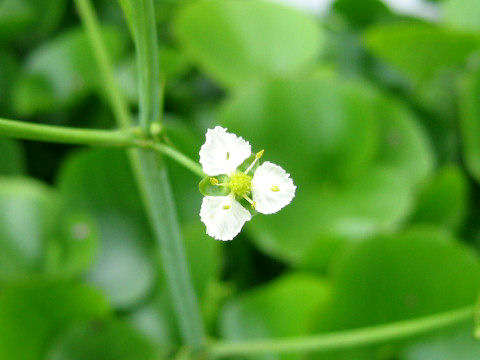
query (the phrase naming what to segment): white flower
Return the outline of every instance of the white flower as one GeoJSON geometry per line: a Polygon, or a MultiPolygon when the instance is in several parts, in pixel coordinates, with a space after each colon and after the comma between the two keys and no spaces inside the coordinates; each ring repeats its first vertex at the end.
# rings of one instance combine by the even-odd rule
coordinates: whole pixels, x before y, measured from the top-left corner
{"type": "Polygon", "coordinates": [[[200,212],[201,221],[206,225],[207,234],[219,240],[231,240],[238,234],[245,223],[251,219],[252,213],[239,202],[244,199],[250,204],[252,209],[264,214],[270,214],[275,213],[290,203],[295,195],[296,188],[289,174],[279,166],[266,161],[255,169],[256,164],[263,154],[263,150],[257,153],[249,166],[243,172],[238,168],[252,155],[250,144],[242,138],[228,132],[223,128],[219,126],[207,131],[206,140],[200,151],[200,162],[206,175],[210,176],[209,180],[212,185],[223,187],[228,195],[220,196],[204,196],[200,212]],[[215,176],[223,175],[224,180],[221,184],[215,176]]]}

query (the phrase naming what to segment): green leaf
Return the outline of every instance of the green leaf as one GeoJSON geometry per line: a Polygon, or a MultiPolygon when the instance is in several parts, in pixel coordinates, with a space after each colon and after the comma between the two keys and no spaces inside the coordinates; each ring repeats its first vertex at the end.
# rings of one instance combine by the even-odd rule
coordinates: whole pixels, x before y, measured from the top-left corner
{"type": "Polygon", "coordinates": [[[117,150],[88,150],[72,156],[65,163],[59,178],[59,189],[62,195],[62,208],[67,209],[82,210],[91,215],[98,225],[100,244],[100,254],[94,267],[89,274],[88,278],[103,289],[116,307],[128,307],[145,298],[152,288],[155,281],[155,272],[153,260],[151,235],[144,215],[142,205],[124,153],[117,150]]]}
{"type": "Polygon", "coordinates": [[[105,299],[96,291],[84,285],[72,284],[64,282],[28,282],[11,287],[3,288],[0,294],[0,359],[33,360],[39,360],[44,358],[44,351],[50,339],[71,324],[80,321],[94,320],[109,315],[110,311],[105,299]]]}
{"type": "Polygon", "coordinates": [[[87,323],[71,327],[68,331],[60,336],[49,351],[46,359],[51,360],[151,360],[158,359],[155,348],[151,342],[150,342],[127,323],[116,321],[107,321],[105,322],[87,323]]]}
{"type": "Polygon", "coordinates": [[[453,328],[428,337],[427,339],[420,339],[407,346],[399,360],[448,360],[452,359],[459,360],[477,360],[480,356],[480,347],[478,341],[472,337],[471,322],[467,325],[457,326],[453,328]]]}
{"type": "MultiPolygon", "coordinates": [[[[258,339],[294,336],[309,334],[314,327],[316,318],[329,302],[330,296],[330,288],[329,284],[313,276],[300,273],[292,273],[283,276],[267,284],[248,291],[237,296],[226,303],[220,316],[220,331],[223,337],[230,340],[237,340],[258,339]]],[[[255,359],[301,359],[300,355],[284,355],[280,356],[270,355],[259,356],[255,359]]]]}
{"type": "Polygon", "coordinates": [[[468,183],[465,175],[459,167],[453,165],[442,168],[420,191],[415,208],[413,212],[411,222],[416,223],[425,223],[434,224],[455,230],[461,225],[467,213],[468,189],[468,183]]]}
{"type": "Polygon", "coordinates": [[[374,112],[375,106],[371,93],[368,89],[343,81],[333,76],[321,76],[304,80],[286,80],[272,81],[236,94],[227,101],[220,115],[221,123],[231,131],[247,139],[258,149],[265,149],[264,159],[278,164],[291,174],[295,182],[300,184],[336,178],[348,178],[364,169],[374,157],[377,146],[377,126],[374,112]]]}
{"type": "Polygon", "coordinates": [[[460,127],[462,139],[463,155],[466,166],[471,175],[479,182],[480,180],[480,106],[478,102],[478,96],[480,96],[480,69],[465,76],[461,87],[460,98],[460,127]]]}
{"type": "Polygon", "coordinates": [[[26,163],[25,154],[21,143],[15,140],[6,138],[0,138],[0,153],[2,154],[0,158],[0,175],[20,175],[26,173],[26,163]]]}
{"type": "MultiPolygon", "coordinates": [[[[79,101],[99,86],[98,67],[94,57],[87,37],[83,29],[75,28],[64,32],[39,47],[30,53],[26,60],[24,74],[19,81],[14,91],[14,103],[17,112],[23,115],[32,115],[68,107],[79,101]]],[[[117,59],[125,47],[124,38],[117,32],[110,28],[104,29],[103,36],[108,47],[109,53],[113,59],[117,59]]]]}
{"type": "Polygon", "coordinates": [[[49,256],[48,263],[48,271],[61,276],[72,276],[84,273],[92,267],[99,251],[98,247],[98,230],[96,224],[91,217],[80,211],[76,211],[61,215],[61,221],[57,228],[58,241],[51,246],[47,255],[49,256]]]}
{"type": "Polygon", "coordinates": [[[54,220],[57,213],[56,204],[56,195],[50,188],[39,182],[25,178],[1,178],[0,183],[0,281],[10,281],[28,277],[42,273],[44,263],[45,251],[54,224],[54,220]]]}
{"type": "Polygon", "coordinates": [[[434,154],[430,141],[426,132],[420,125],[418,120],[410,110],[404,105],[392,99],[384,98],[380,98],[377,106],[378,114],[378,122],[380,127],[381,139],[378,154],[377,163],[393,167],[399,170],[405,178],[409,180],[413,186],[417,185],[424,181],[433,171],[435,163],[434,154]]]}
{"type": "Polygon", "coordinates": [[[440,69],[461,64],[472,52],[480,47],[480,37],[476,35],[463,33],[419,23],[405,23],[379,25],[369,28],[365,35],[365,46],[377,57],[396,68],[411,79],[419,83],[435,74],[440,69]]]}
{"type": "Polygon", "coordinates": [[[21,36],[21,42],[31,42],[51,33],[59,24],[65,12],[67,3],[65,0],[59,0],[53,1],[47,0],[3,0],[0,4],[0,39],[9,42],[18,41],[21,36]]]}
{"type": "Polygon", "coordinates": [[[445,24],[460,30],[480,32],[480,3],[475,0],[445,0],[442,5],[443,20],[445,24]]]}
{"type": "Polygon", "coordinates": [[[318,54],[324,37],[313,19],[293,9],[269,2],[257,1],[253,2],[240,0],[222,1],[199,2],[186,6],[180,13],[175,23],[174,30],[186,53],[211,76],[222,84],[229,86],[248,84],[254,81],[274,77],[287,76],[301,72],[311,65],[318,54]]]}
{"type": "Polygon", "coordinates": [[[334,265],[334,275],[336,286],[335,296],[332,302],[332,325],[339,329],[360,327],[402,320],[427,315],[473,304],[476,300],[480,285],[480,264],[476,255],[464,246],[453,239],[446,233],[427,228],[408,231],[397,235],[378,236],[354,245],[343,254],[334,265]]]}
{"type": "Polygon", "coordinates": [[[158,290],[151,302],[136,309],[128,315],[126,320],[140,333],[156,345],[160,354],[166,357],[172,353],[178,346],[180,342],[180,338],[177,330],[176,321],[170,301],[168,293],[163,288],[158,290]]]}
{"type": "Polygon", "coordinates": [[[358,28],[364,27],[371,24],[371,23],[378,22],[393,15],[385,3],[379,0],[364,0],[360,2],[355,0],[336,0],[331,8],[336,12],[343,15],[353,27],[358,28]]]}
{"type": "Polygon", "coordinates": [[[277,214],[269,216],[260,215],[246,225],[254,243],[271,256],[279,258],[295,266],[307,269],[324,271],[331,259],[346,243],[353,242],[379,232],[394,230],[408,216],[413,198],[413,194],[408,183],[399,172],[389,168],[371,168],[360,174],[344,185],[336,184],[325,185],[321,188],[305,185],[297,194],[291,205],[287,207],[277,214]]]}
{"type": "Polygon", "coordinates": [[[208,294],[209,287],[219,280],[220,274],[222,267],[222,257],[223,251],[222,243],[213,239],[207,235],[203,224],[200,221],[196,220],[182,227],[182,233],[185,246],[186,254],[190,268],[193,283],[197,294],[200,299],[204,299],[208,294]]]}

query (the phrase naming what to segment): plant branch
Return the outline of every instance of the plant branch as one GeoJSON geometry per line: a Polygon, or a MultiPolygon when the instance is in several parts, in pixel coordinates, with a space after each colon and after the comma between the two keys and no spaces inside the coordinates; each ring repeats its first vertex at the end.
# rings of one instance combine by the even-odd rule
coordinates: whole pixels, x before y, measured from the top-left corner
{"type": "Polygon", "coordinates": [[[75,3],[85,28],[88,36],[103,78],[103,86],[118,125],[123,128],[130,127],[131,123],[130,115],[128,107],[122,94],[118,89],[117,83],[113,71],[113,67],[106,48],[103,41],[98,20],[94,8],[89,0],[75,0],[75,3]]]}
{"type": "Polygon", "coordinates": [[[150,146],[152,146],[153,150],[159,152],[168,157],[172,159],[203,179],[206,176],[202,170],[201,166],[196,162],[174,148],[168,145],[160,143],[154,143],[150,146]]]}
{"type": "MultiPolygon", "coordinates": [[[[161,157],[150,149],[142,149],[129,152],[132,169],[138,185],[154,236],[159,248],[169,291],[182,335],[187,346],[194,351],[201,351],[206,342],[205,332],[199,308],[192,284],[181,237],[173,198],[168,180],[167,170],[161,157]]],[[[139,70],[140,74],[139,84],[141,123],[143,131],[147,136],[152,124],[160,120],[161,85],[159,76],[157,47],[153,4],[152,0],[140,0],[129,5],[132,29],[135,36],[137,49],[142,55],[138,62],[140,67],[147,65],[139,70]],[[145,30],[144,34],[138,33],[145,30]],[[144,60],[144,56],[150,57],[144,60]]],[[[116,119],[120,126],[131,126],[130,121],[125,121],[123,113],[114,109],[126,108],[123,97],[116,97],[119,93],[115,85],[112,66],[100,35],[100,29],[97,17],[89,0],[75,0],[82,20],[87,29],[98,62],[104,64],[101,66],[103,78],[112,80],[105,90],[110,93],[108,97],[116,119]]],[[[123,0],[124,8],[127,0],[123,0]]]]}
{"type": "Polygon", "coordinates": [[[110,130],[77,129],[50,125],[38,124],[0,118],[0,135],[14,138],[61,143],[96,146],[108,146],[125,147],[134,145],[134,138],[132,133],[128,131],[110,130]]]}
{"type": "Polygon", "coordinates": [[[474,310],[471,306],[415,319],[368,327],[331,333],[292,338],[284,338],[238,342],[220,341],[211,344],[209,348],[210,354],[215,358],[279,353],[294,353],[323,352],[372,345],[394,340],[400,340],[442,329],[472,319],[474,310]]]}
{"type": "MultiPolygon", "coordinates": [[[[137,0],[132,4],[130,1],[129,13],[125,14],[132,26],[136,51],[139,91],[140,125],[145,134],[149,133],[151,124],[160,120],[162,91],[160,75],[157,36],[155,21],[155,12],[152,0],[137,0]]],[[[123,9],[128,7],[124,4],[123,9]]],[[[126,1],[120,1],[125,3],[126,1]]]]}

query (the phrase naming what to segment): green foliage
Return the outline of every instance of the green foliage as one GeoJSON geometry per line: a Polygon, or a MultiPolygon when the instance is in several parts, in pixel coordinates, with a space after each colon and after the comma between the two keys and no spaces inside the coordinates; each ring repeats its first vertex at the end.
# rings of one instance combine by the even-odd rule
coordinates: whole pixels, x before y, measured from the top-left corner
{"type": "MultiPolygon", "coordinates": [[[[259,340],[262,347],[271,339],[307,337],[322,334],[415,319],[475,304],[480,290],[479,240],[480,142],[479,6],[475,0],[439,0],[442,16],[437,22],[399,15],[382,1],[336,0],[325,18],[262,0],[155,1],[158,32],[158,50],[161,83],[148,77],[140,85],[132,37],[142,23],[138,15],[145,1],[120,0],[127,14],[122,20],[120,5],[107,0],[94,1],[115,78],[136,125],[139,107],[151,114],[165,112],[152,139],[197,161],[206,130],[220,124],[251,143],[253,152],[266,149],[261,161],[273,161],[290,173],[298,189],[292,204],[274,215],[256,215],[233,242],[218,242],[207,236],[198,215],[203,195],[227,195],[226,188],[211,185],[209,176],[201,180],[172,158],[159,160],[144,149],[139,157],[122,148],[80,150],[75,147],[14,140],[0,127],[0,360],[147,360],[173,358],[185,344],[185,319],[196,318],[190,313],[178,319],[179,302],[190,312],[191,299],[178,256],[183,247],[208,336],[235,342],[224,349],[246,346],[244,341],[259,340]],[[171,248],[171,238],[177,238],[174,212],[178,212],[183,241],[171,248]],[[163,92],[161,98],[144,89],[149,86],[163,92]],[[167,176],[172,185],[172,197],[164,186],[167,176]]],[[[0,2],[0,116],[32,122],[86,128],[114,128],[109,101],[122,101],[119,95],[112,98],[88,36],[65,0],[4,0],[0,2]]],[[[479,357],[479,346],[471,337],[472,325],[467,321],[451,328],[401,341],[394,336],[377,344],[364,333],[381,337],[385,330],[357,330],[338,342],[343,347],[321,354],[265,353],[225,358],[282,360],[286,359],[469,360],[479,357]]],[[[156,52],[142,61],[154,74],[156,52]]],[[[201,331],[201,325],[191,322],[192,331],[201,331]]],[[[152,145],[138,137],[134,140],[146,147],[152,145]]],[[[222,183],[227,176],[215,176],[222,183]]]]}
{"type": "Polygon", "coordinates": [[[49,340],[73,323],[80,321],[86,321],[104,318],[111,312],[104,298],[96,291],[84,285],[72,284],[65,282],[25,282],[3,289],[0,295],[0,359],[38,360],[43,358],[45,348],[49,346],[49,340]]]}
{"type": "Polygon", "coordinates": [[[230,86],[246,84],[267,78],[288,76],[299,72],[312,63],[319,51],[323,38],[319,28],[309,17],[287,8],[267,2],[248,2],[235,0],[226,2],[222,1],[199,2],[184,8],[177,19],[174,29],[186,52],[215,79],[223,84],[230,86]]]}
{"type": "Polygon", "coordinates": [[[149,360],[158,359],[155,353],[155,349],[151,343],[143,337],[127,324],[117,321],[109,321],[105,322],[97,322],[74,326],[59,338],[46,358],[49,360],[132,360],[149,360]]]}

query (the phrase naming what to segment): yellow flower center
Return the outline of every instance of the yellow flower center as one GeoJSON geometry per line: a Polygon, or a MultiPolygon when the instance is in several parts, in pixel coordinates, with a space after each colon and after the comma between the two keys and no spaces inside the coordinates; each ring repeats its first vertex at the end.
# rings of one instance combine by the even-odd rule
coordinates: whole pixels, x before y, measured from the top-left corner
{"type": "Polygon", "coordinates": [[[237,172],[231,176],[229,181],[228,186],[231,190],[235,196],[243,197],[251,192],[251,185],[252,177],[242,172],[237,172]]]}

